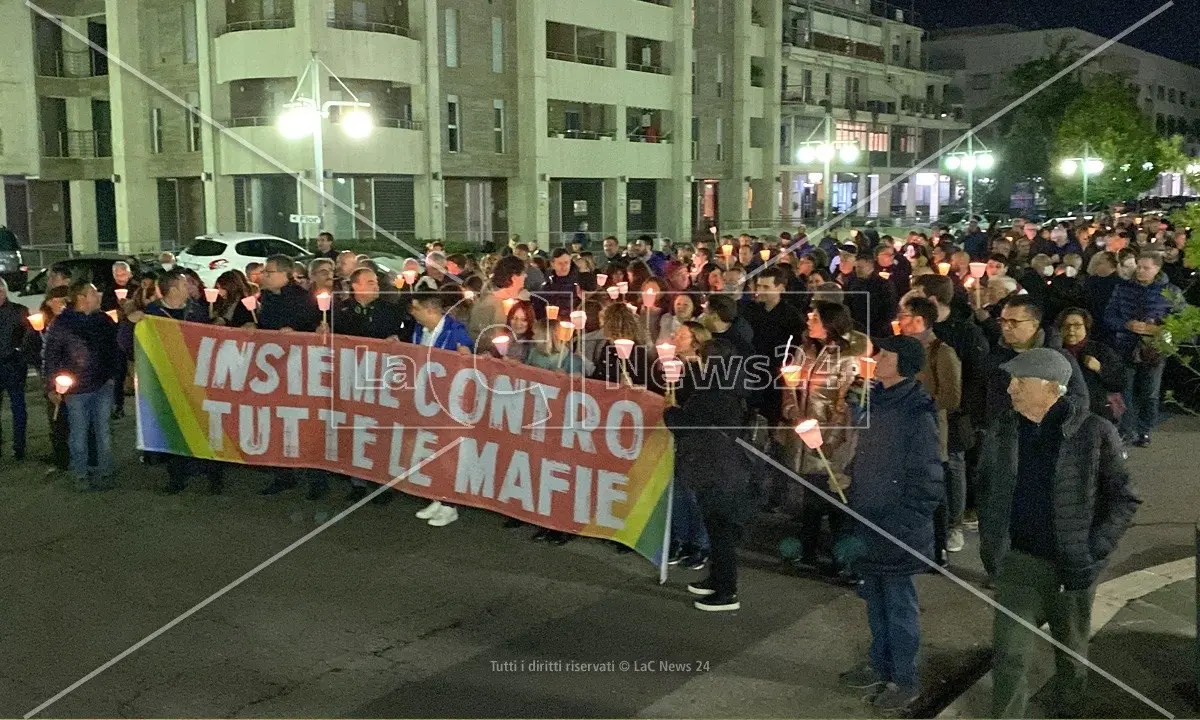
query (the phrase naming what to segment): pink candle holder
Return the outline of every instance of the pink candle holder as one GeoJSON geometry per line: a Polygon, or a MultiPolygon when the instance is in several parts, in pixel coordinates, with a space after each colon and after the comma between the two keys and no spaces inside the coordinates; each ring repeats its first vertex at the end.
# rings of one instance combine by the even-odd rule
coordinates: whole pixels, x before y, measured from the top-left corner
{"type": "Polygon", "coordinates": [[[204,291],[206,302],[211,305],[214,304],[219,297],[220,293],[219,289],[215,288],[206,288],[204,291]]]}
{"type": "Polygon", "coordinates": [[[665,361],[672,360],[676,357],[676,346],[671,343],[666,342],[656,345],[656,349],[660,358],[665,361]]]}
{"type": "Polygon", "coordinates": [[[631,356],[634,345],[634,341],[629,339],[618,339],[613,341],[618,357],[622,360],[628,360],[631,356]]]}
{"type": "Polygon", "coordinates": [[[796,426],[795,431],[809,449],[817,449],[821,447],[823,443],[821,431],[820,427],[817,421],[813,419],[809,419],[802,422],[796,426]]]}

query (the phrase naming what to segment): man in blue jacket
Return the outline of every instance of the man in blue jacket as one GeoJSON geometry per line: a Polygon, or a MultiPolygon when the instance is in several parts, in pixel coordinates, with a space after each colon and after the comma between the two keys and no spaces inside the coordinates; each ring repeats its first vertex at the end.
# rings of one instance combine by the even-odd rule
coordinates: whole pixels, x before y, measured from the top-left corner
{"type": "Polygon", "coordinates": [[[113,384],[121,359],[117,350],[116,324],[101,310],[101,294],[88,281],[78,281],[69,286],[68,307],[51,325],[46,335],[44,361],[47,389],[52,402],[65,407],[69,415],[69,443],[70,469],[80,489],[88,492],[114,488],[112,446],[109,423],[113,404],[113,384]],[[88,431],[94,432],[96,447],[96,466],[88,466],[88,431]],[[73,381],[65,395],[56,391],[55,378],[63,374],[73,381]]]}
{"type": "Polygon", "coordinates": [[[935,404],[915,378],[925,363],[925,350],[916,338],[899,336],[875,339],[877,384],[871,392],[869,424],[859,435],[856,453],[849,470],[851,480],[848,495],[849,506],[876,527],[858,522],[850,539],[839,548],[839,555],[861,579],[858,592],[865,601],[872,639],[868,662],[842,674],[839,681],[849,687],[870,691],[872,704],[883,713],[903,713],[918,696],[917,657],[920,644],[919,607],[913,576],[931,567],[934,550],[934,513],[945,493],[935,404]]]}

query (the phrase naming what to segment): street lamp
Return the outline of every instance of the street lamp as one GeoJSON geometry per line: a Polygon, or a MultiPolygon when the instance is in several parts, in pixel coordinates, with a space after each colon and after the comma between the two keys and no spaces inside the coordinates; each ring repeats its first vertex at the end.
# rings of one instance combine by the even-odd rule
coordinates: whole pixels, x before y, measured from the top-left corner
{"type": "MultiPolygon", "coordinates": [[[[374,130],[374,119],[370,111],[370,103],[361,101],[313,52],[290,100],[285,104],[277,122],[277,128],[283,137],[290,140],[299,140],[309,136],[313,137],[313,172],[317,189],[318,216],[322,225],[326,224],[326,201],[324,185],[324,163],[323,158],[324,120],[329,118],[331,109],[336,106],[343,109],[339,123],[344,133],[352,139],[360,140],[369,136],[374,130]],[[323,67],[352,99],[321,102],[321,71],[323,67]],[[301,96],[307,78],[309,82],[308,97],[301,96]]],[[[308,232],[305,225],[301,223],[301,236],[307,239],[308,232]]],[[[299,184],[297,188],[299,210],[301,194],[299,184]]]]}
{"type": "Polygon", "coordinates": [[[824,123],[825,140],[811,140],[800,143],[797,147],[795,157],[798,164],[809,164],[819,161],[823,166],[822,182],[824,186],[823,199],[823,214],[827,220],[831,214],[832,186],[831,165],[835,159],[846,165],[852,165],[857,162],[861,153],[856,141],[833,140],[832,136],[833,132],[832,117],[827,114],[824,123]]]}
{"type": "Polygon", "coordinates": [[[1100,158],[1092,156],[1089,144],[1085,143],[1083,158],[1066,158],[1061,161],[1059,167],[1060,173],[1067,177],[1073,177],[1078,171],[1082,177],[1082,189],[1083,197],[1082,212],[1086,214],[1088,207],[1087,199],[1088,187],[1088,179],[1090,175],[1096,175],[1103,171],[1105,166],[1100,158]]]}
{"type": "Polygon", "coordinates": [[[974,150],[975,137],[973,132],[967,134],[967,151],[952,152],[945,155],[944,164],[946,170],[951,172],[960,171],[967,176],[967,184],[968,222],[974,214],[974,192],[975,176],[977,172],[986,174],[995,167],[995,156],[985,147],[981,150],[974,150]]]}

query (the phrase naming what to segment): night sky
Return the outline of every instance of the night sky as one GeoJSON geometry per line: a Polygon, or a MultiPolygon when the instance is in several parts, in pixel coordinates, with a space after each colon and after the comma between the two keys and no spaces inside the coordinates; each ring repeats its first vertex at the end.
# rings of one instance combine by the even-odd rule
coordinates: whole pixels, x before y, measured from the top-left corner
{"type": "MultiPolygon", "coordinates": [[[[1029,29],[1077,27],[1107,38],[1120,32],[1163,4],[1167,0],[888,0],[899,8],[914,5],[924,29],[996,23],[1010,23],[1029,29]]],[[[1124,43],[1156,54],[1200,66],[1200,29],[1197,24],[1197,14],[1200,10],[1200,0],[1176,0],[1175,5],[1124,39],[1124,43]]]]}

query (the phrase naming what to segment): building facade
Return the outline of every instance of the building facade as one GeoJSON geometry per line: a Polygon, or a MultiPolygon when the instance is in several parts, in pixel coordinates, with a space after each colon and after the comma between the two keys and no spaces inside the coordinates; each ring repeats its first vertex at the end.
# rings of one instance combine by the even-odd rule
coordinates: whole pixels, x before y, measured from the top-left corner
{"type": "MultiPolygon", "coordinates": [[[[863,9],[853,0],[798,4],[774,0],[277,0],[44,0],[35,11],[20,3],[0,4],[0,174],[6,181],[0,218],[28,243],[141,251],[184,245],[202,231],[252,230],[305,240],[323,227],[340,237],[494,242],[516,234],[547,248],[585,228],[591,236],[650,234],[682,239],[709,232],[787,226],[804,216],[824,185],[795,159],[795,144],[828,115],[834,135],[862,142],[860,162],[839,168],[831,189],[839,208],[884,186],[958,126],[944,111],[944,79],[922,69],[919,29],[881,4],[863,9]],[[326,111],[319,135],[286,138],[277,121],[297,100],[317,100],[326,111]],[[348,102],[369,103],[375,127],[362,138],[343,132],[348,102]]],[[[924,204],[936,212],[938,193],[912,179],[857,214],[888,215],[924,204]]]]}

